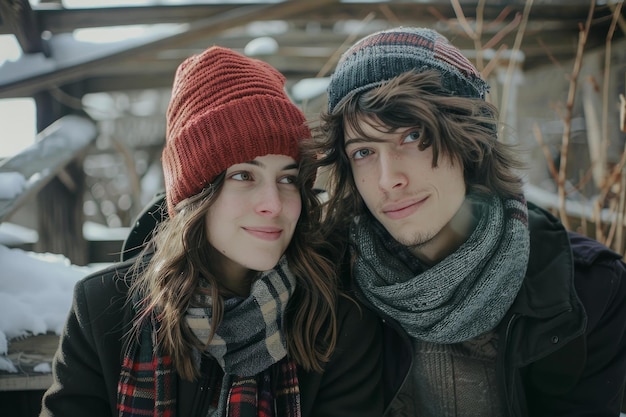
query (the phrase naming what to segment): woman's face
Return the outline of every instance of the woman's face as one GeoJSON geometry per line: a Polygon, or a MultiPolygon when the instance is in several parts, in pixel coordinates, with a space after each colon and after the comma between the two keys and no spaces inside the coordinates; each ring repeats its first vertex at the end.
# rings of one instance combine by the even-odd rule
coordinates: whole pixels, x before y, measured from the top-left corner
{"type": "Polygon", "coordinates": [[[293,236],[302,208],[301,196],[296,181],[299,167],[293,158],[283,155],[265,155],[248,162],[233,165],[227,169],[223,185],[215,201],[206,214],[207,234],[209,242],[221,256],[215,270],[226,279],[245,277],[250,270],[261,271],[272,269],[286,250],[293,236]]]}

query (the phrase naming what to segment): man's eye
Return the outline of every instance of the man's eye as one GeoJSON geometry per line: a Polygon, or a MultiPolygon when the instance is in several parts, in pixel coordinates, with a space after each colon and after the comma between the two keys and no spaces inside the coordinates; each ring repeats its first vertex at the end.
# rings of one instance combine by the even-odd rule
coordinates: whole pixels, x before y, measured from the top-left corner
{"type": "Polygon", "coordinates": [[[239,172],[234,174],[229,178],[239,181],[248,181],[252,179],[252,176],[247,172],[239,172]]]}
{"type": "Polygon", "coordinates": [[[367,149],[359,149],[351,153],[351,158],[356,160],[361,159],[362,159],[372,154],[371,150],[367,149]]]}
{"type": "Polygon", "coordinates": [[[412,131],[406,135],[402,142],[406,143],[417,142],[421,140],[422,136],[422,131],[420,130],[418,131],[412,131]]]}
{"type": "Polygon", "coordinates": [[[280,178],[279,183],[286,184],[295,184],[297,179],[296,176],[290,175],[280,178]]]}

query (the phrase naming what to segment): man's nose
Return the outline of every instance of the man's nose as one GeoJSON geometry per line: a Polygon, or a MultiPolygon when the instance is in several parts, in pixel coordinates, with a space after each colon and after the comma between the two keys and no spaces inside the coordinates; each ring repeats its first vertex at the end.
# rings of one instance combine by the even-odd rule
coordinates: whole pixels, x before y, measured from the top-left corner
{"type": "Polygon", "coordinates": [[[403,170],[402,158],[400,154],[396,152],[386,152],[379,155],[379,186],[384,190],[394,190],[406,186],[408,179],[403,170]]]}

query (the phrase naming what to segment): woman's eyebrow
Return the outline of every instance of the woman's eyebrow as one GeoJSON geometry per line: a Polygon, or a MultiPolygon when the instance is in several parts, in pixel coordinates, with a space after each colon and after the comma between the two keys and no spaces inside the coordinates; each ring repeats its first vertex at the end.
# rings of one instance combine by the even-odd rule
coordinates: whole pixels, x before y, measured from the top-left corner
{"type": "MultiPolygon", "coordinates": [[[[257,160],[253,160],[249,161],[243,162],[243,164],[248,164],[265,168],[267,166],[261,162],[257,160]]],[[[289,163],[282,168],[282,170],[287,170],[298,169],[299,167],[298,163],[289,163]]]]}

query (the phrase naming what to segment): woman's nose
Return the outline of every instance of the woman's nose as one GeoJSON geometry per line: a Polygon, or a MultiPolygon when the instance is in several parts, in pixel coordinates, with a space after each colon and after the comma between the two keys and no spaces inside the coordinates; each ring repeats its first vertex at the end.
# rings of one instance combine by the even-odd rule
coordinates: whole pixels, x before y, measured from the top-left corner
{"type": "Polygon", "coordinates": [[[282,210],[283,203],[282,202],[279,190],[276,184],[272,184],[259,189],[258,197],[258,201],[256,205],[256,210],[261,214],[268,216],[275,216],[279,214],[282,210]]]}

